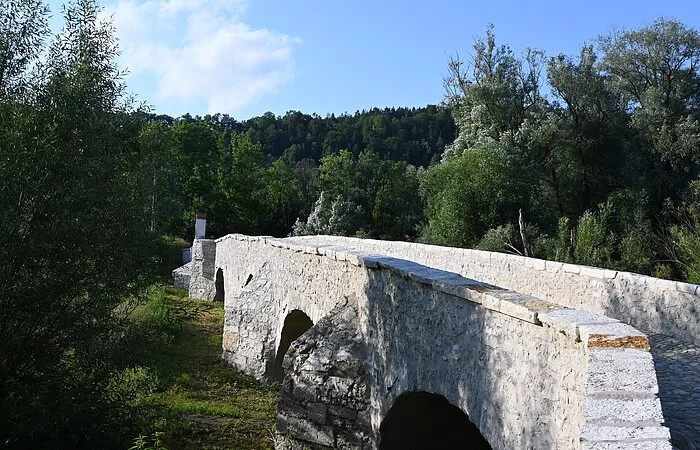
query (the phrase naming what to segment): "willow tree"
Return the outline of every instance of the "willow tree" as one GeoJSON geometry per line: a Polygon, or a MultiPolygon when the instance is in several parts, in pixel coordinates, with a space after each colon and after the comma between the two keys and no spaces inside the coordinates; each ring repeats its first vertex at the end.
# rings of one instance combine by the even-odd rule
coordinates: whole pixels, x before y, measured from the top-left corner
{"type": "Polygon", "coordinates": [[[634,133],[634,145],[643,151],[649,166],[646,171],[650,174],[643,182],[654,187],[657,203],[668,197],[678,199],[678,192],[684,189],[690,181],[700,173],[700,59],[700,33],[677,21],[661,19],[641,29],[618,32],[600,38],[600,49],[603,54],[601,68],[610,86],[619,98],[619,105],[630,116],[630,131],[634,133]]]}
{"type": "Polygon", "coordinates": [[[0,3],[0,130],[0,247],[0,410],[0,442],[11,447],[65,447],[119,445],[108,437],[118,431],[112,420],[120,418],[119,402],[109,394],[108,385],[120,362],[119,347],[121,331],[117,305],[149,281],[150,254],[147,215],[143,214],[147,200],[141,179],[138,148],[134,145],[137,130],[116,60],[118,52],[111,23],[99,20],[96,1],[77,0],[64,7],[64,27],[51,43],[47,42],[49,9],[37,0],[8,0],[0,3]]]}

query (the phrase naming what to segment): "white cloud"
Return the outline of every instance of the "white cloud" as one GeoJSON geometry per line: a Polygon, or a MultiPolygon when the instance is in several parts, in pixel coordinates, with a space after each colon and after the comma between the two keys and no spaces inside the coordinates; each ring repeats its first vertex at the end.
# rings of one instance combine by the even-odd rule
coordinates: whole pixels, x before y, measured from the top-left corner
{"type": "Polygon", "coordinates": [[[118,0],[116,4],[106,10],[106,14],[113,16],[121,46],[123,63],[133,75],[147,75],[154,78],[156,90],[148,100],[157,104],[161,102],[175,102],[185,107],[204,100],[210,113],[220,112],[235,113],[266,94],[274,92],[293,78],[293,49],[301,40],[265,29],[253,29],[242,21],[247,5],[247,0],[118,0]]]}

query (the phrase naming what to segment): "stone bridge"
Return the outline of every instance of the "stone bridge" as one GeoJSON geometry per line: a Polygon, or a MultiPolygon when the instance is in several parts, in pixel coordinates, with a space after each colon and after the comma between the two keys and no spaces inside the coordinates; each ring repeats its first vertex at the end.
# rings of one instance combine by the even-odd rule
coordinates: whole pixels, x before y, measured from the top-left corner
{"type": "Polygon", "coordinates": [[[489,252],[406,243],[323,236],[280,239],[231,235],[215,240],[194,240],[192,264],[185,271],[192,297],[223,300],[226,309],[223,342],[223,358],[236,368],[263,381],[281,381],[275,448],[407,449],[415,448],[572,449],[693,449],[700,440],[700,306],[696,294],[697,286],[626,273],[489,252]]]}

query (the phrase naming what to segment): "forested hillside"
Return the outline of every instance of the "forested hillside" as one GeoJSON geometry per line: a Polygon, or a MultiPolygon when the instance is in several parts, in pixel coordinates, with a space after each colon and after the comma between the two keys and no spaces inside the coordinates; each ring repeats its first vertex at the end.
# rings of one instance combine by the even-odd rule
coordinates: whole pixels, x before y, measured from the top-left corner
{"type": "Polygon", "coordinates": [[[323,190],[327,199],[343,194],[343,200],[353,202],[348,208],[362,208],[361,217],[354,219],[355,225],[342,226],[336,232],[355,233],[361,228],[373,236],[399,239],[415,237],[421,212],[419,200],[407,213],[417,216],[399,231],[393,230],[392,217],[378,217],[391,212],[377,211],[373,220],[375,198],[380,190],[379,206],[410,188],[417,199],[416,167],[426,167],[439,161],[446,143],[454,141],[456,130],[450,111],[443,106],[429,106],[422,108],[375,109],[348,115],[322,117],[292,111],[278,118],[271,113],[239,122],[226,115],[194,117],[187,115],[174,119],[168,116],[145,116],[139,140],[143,151],[150,156],[153,172],[153,228],[162,233],[188,236],[192,214],[201,208],[209,213],[211,234],[216,236],[232,232],[267,234],[282,236],[289,234],[297,218],[306,219],[323,190]]]}

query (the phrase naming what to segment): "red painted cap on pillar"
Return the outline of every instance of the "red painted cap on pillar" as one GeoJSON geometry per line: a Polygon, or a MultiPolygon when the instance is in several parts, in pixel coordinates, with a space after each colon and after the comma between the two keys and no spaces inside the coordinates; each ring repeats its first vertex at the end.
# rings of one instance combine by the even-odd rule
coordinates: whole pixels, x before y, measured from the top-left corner
{"type": "Polygon", "coordinates": [[[206,213],[202,212],[197,212],[196,215],[196,219],[206,219],[206,213]]]}

